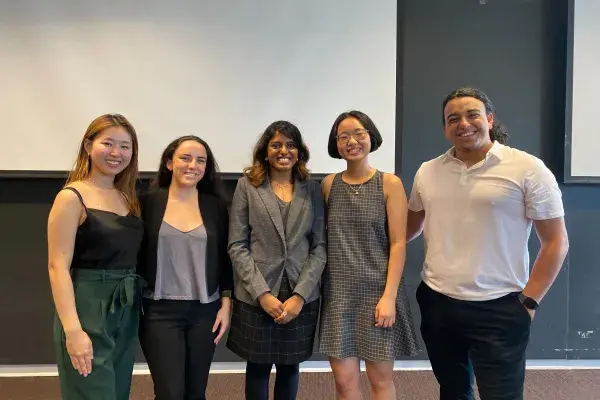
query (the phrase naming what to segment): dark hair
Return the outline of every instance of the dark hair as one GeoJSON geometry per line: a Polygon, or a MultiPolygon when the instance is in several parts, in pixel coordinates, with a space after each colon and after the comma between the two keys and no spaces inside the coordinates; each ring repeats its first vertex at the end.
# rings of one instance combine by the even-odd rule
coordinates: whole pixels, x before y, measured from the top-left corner
{"type": "Polygon", "coordinates": [[[337,131],[341,122],[347,118],[353,118],[359,121],[361,124],[369,133],[371,144],[370,152],[376,151],[382,144],[383,140],[379,131],[369,116],[360,111],[352,110],[352,111],[341,113],[336,119],[331,129],[328,142],[328,153],[333,158],[341,159],[337,146],[337,131]]]}
{"type": "Polygon", "coordinates": [[[298,161],[293,167],[292,171],[293,177],[303,181],[309,178],[309,171],[306,165],[308,163],[310,155],[309,151],[303,140],[302,136],[298,128],[293,124],[287,121],[277,121],[270,124],[266,129],[257,142],[254,148],[252,165],[245,168],[243,172],[247,177],[251,185],[258,187],[263,183],[271,164],[266,160],[267,156],[267,149],[269,142],[275,135],[278,132],[283,135],[294,141],[298,148],[298,161]]]}
{"type": "Polygon", "coordinates": [[[186,135],[173,140],[166,148],[162,154],[156,179],[153,183],[153,187],[166,188],[170,186],[172,179],[173,172],[166,167],[169,160],[173,160],[174,153],[183,142],[188,141],[194,141],[203,145],[207,153],[206,166],[204,175],[197,185],[198,192],[212,194],[225,199],[220,176],[218,165],[212,152],[209,145],[202,139],[193,135],[186,135]]]}
{"type": "MultiPolygon", "coordinates": [[[[449,93],[444,99],[442,107],[442,121],[445,126],[445,122],[444,111],[447,104],[450,101],[457,98],[470,97],[474,98],[482,102],[485,106],[486,114],[495,114],[492,102],[484,92],[476,88],[464,87],[455,90],[449,93]]],[[[489,132],[490,138],[492,141],[496,141],[502,144],[507,144],[509,136],[504,126],[495,118],[492,127],[489,132]]]]}

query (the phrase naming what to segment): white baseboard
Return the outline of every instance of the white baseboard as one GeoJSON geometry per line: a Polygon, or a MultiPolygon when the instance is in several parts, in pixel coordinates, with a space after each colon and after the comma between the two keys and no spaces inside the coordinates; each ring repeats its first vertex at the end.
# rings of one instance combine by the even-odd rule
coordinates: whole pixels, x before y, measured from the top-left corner
{"type": "MultiPolygon", "coordinates": [[[[571,360],[558,359],[554,360],[527,360],[527,369],[532,370],[563,370],[586,369],[600,369],[600,360],[571,360]]],[[[56,365],[0,365],[0,377],[47,377],[58,376],[56,365]]],[[[214,362],[211,367],[211,374],[224,374],[235,373],[239,374],[245,372],[245,362],[214,362]]],[[[394,365],[394,370],[399,371],[416,371],[431,370],[431,366],[428,360],[411,360],[409,361],[396,361],[394,365]]],[[[300,368],[301,372],[331,372],[330,364],[326,361],[308,361],[301,364],[300,368]]],[[[134,366],[133,375],[148,375],[149,371],[146,363],[139,363],[134,366]]],[[[364,363],[361,363],[361,369],[364,370],[364,363]]]]}

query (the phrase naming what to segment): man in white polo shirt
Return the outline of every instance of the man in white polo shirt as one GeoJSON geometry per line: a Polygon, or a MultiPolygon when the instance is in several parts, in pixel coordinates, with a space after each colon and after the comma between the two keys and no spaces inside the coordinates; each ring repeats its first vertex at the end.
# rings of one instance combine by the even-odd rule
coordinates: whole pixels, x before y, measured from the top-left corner
{"type": "Polygon", "coordinates": [[[443,103],[443,122],[445,137],[454,145],[448,152],[421,165],[415,177],[410,199],[407,227],[407,241],[412,240],[424,232],[426,254],[421,276],[423,281],[416,292],[422,318],[421,331],[436,378],[440,383],[440,400],[472,400],[475,375],[482,400],[523,400],[525,353],[529,338],[530,324],[536,308],[553,283],[567,254],[568,244],[561,193],[555,178],[541,160],[522,151],[506,146],[507,134],[495,118],[492,104],[483,91],[471,88],[461,88],[447,95],[443,103]],[[528,239],[533,226],[542,245],[529,275],[528,239]]]}

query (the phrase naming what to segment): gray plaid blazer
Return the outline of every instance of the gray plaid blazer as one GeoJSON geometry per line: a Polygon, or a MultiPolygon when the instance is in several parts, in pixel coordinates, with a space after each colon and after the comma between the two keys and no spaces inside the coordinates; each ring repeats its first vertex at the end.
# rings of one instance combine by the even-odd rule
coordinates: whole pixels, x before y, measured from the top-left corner
{"type": "Polygon", "coordinates": [[[285,231],[280,209],[267,177],[260,187],[254,188],[244,176],[238,180],[231,208],[228,250],[234,268],[234,294],[237,299],[249,304],[258,305],[257,298],[262,294],[269,291],[277,297],[285,268],[293,292],[299,294],[308,303],[319,298],[321,277],[326,261],[326,243],[324,214],[325,206],[319,183],[311,180],[295,182],[293,198],[290,207],[285,231]]]}

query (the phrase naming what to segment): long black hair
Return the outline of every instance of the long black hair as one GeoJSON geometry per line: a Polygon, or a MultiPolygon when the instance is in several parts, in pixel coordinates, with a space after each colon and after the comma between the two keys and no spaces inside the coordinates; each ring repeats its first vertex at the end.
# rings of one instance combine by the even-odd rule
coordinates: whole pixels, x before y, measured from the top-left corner
{"type": "Polygon", "coordinates": [[[175,152],[180,145],[186,141],[194,141],[204,146],[206,150],[207,155],[205,172],[203,177],[197,184],[197,188],[200,193],[212,194],[225,199],[223,188],[218,165],[210,147],[206,141],[194,135],[186,135],[173,140],[166,148],[162,154],[156,179],[153,183],[153,186],[159,188],[167,188],[171,185],[173,172],[167,168],[168,161],[172,161],[175,152]]]}
{"type": "MultiPolygon", "coordinates": [[[[470,97],[474,98],[482,102],[485,106],[486,114],[495,114],[492,102],[484,92],[476,88],[464,87],[452,91],[444,99],[442,107],[442,121],[445,125],[444,111],[447,104],[450,101],[457,98],[470,97]]],[[[490,139],[498,142],[501,144],[507,144],[509,136],[504,126],[495,118],[493,124],[489,131],[490,139]]]]}

